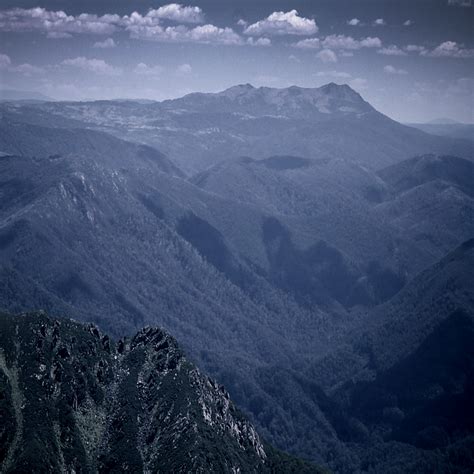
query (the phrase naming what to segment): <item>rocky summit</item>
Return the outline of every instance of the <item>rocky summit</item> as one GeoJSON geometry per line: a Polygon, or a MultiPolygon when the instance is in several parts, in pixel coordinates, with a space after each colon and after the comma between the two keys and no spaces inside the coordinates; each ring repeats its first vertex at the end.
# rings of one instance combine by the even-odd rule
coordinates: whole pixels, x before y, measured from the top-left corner
{"type": "Polygon", "coordinates": [[[18,316],[1,314],[0,322],[0,472],[233,472],[321,472],[317,468],[283,454],[264,443],[250,423],[238,412],[225,389],[200,372],[184,355],[173,338],[160,329],[145,328],[132,337],[115,342],[92,325],[84,325],[65,319],[51,319],[43,313],[31,313],[18,316]]]}

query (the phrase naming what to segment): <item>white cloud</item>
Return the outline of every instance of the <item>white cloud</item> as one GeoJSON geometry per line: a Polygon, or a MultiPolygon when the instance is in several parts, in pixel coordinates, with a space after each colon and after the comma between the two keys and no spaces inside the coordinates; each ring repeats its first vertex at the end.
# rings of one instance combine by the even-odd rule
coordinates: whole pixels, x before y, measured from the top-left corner
{"type": "Polygon", "coordinates": [[[310,38],[299,41],[293,46],[304,49],[317,49],[321,47],[326,49],[339,50],[358,50],[364,48],[380,48],[382,45],[382,41],[376,37],[369,37],[358,40],[350,36],[340,35],[330,35],[323,39],[315,38],[310,38]]]}
{"type": "Polygon", "coordinates": [[[310,38],[302,40],[301,40],[297,42],[294,46],[298,48],[305,49],[319,49],[321,46],[321,42],[319,38],[310,38]]]}
{"type": "Polygon", "coordinates": [[[474,58],[474,49],[467,49],[463,47],[457,43],[452,41],[446,41],[441,44],[433,50],[429,52],[420,53],[427,56],[436,57],[440,57],[463,58],[474,58]]]}
{"type": "Polygon", "coordinates": [[[340,35],[330,35],[325,38],[322,42],[322,46],[326,48],[346,50],[357,50],[363,48],[373,48],[375,47],[380,48],[382,44],[381,40],[377,37],[369,37],[359,40],[357,40],[350,36],[340,35]]]}
{"type": "Polygon", "coordinates": [[[126,27],[133,39],[140,39],[167,42],[192,42],[212,44],[238,45],[243,43],[242,38],[230,28],[223,28],[217,27],[211,24],[201,25],[190,29],[183,25],[164,27],[160,25],[150,26],[136,23],[126,27]]]}
{"type": "Polygon", "coordinates": [[[50,11],[43,8],[38,7],[30,9],[16,8],[0,11],[0,31],[36,31],[45,33],[51,38],[63,38],[73,33],[106,34],[110,34],[116,31],[121,20],[119,15],[111,14],[107,14],[100,16],[93,14],[83,13],[76,16],[68,15],[63,11],[50,11]]]}
{"type": "Polygon", "coordinates": [[[417,52],[421,54],[427,51],[425,47],[423,46],[410,44],[405,47],[405,50],[408,52],[417,52]]]}
{"type": "Polygon", "coordinates": [[[61,64],[65,66],[73,67],[103,75],[115,76],[120,74],[121,70],[107,63],[101,59],[90,59],[83,57],[75,57],[77,58],[63,60],[61,64]]]}
{"type": "Polygon", "coordinates": [[[355,78],[349,82],[350,87],[351,87],[357,91],[359,91],[366,90],[368,87],[368,83],[366,79],[362,78],[355,78]]]}
{"type": "Polygon", "coordinates": [[[409,19],[407,20],[403,23],[403,26],[411,26],[413,25],[413,21],[409,19]]]}
{"type": "Polygon", "coordinates": [[[388,56],[405,56],[408,54],[407,53],[395,45],[391,45],[389,46],[376,51],[380,54],[388,56]]]}
{"type": "Polygon", "coordinates": [[[46,35],[48,39],[66,39],[71,38],[74,36],[71,34],[66,32],[54,31],[48,31],[46,35]]]}
{"type": "Polygon", "coordinates": [[[338,61],[337,56],[335,52],[329,49],[323,49],[316,55],[322,62],[327,63],[335,63],[338,61]]]}
{"type": "Polygon", "coordinates": [[[448,87],[446,91],[447,95],[458,95],[466,97],[466,96],[471,98],[472,101],[474,93],[474,78],[463,77],[453,81],[448,87]]]}
{"type": "Polygon", "coordinates": [[[142,63],[138,63],[136,67],[134,68],[133,72],[138,75],[149,76],[157,76],[161,74],[163,70],[162,66],[157,65],[153,66],[150,66],[145,63],[141,62],[142,63]]]}
{"type": "Polygon", "coordinates": [[[471,7],[472,5],[472,0],[448,0],[448,5],[452,6],[471,7]]]}
{"type": "Polygon", "coordinates": [[[199,26],[189,31],[188,36],[193,40],[197,42],[211,43],[228,44],[241,44],[242,41],[239,35],[230,28],[220,28],[210,24],[206,24],[208,25],[199,26]]]}
{"type": "Polygon", "coordinates": [[[26,76],[30,76],[38,74],[42,74],[45,73],[45,69],[37,66],[32,65],[28,63],[24,63],[19,65],[8,68],[10,72],[15,72],[26,76]]]}
{"type": "Polygon", "coordinates": [[[11,64],[11,60],[9,56],[5,54],[0,54],[0,70],[3,69],[7,69],[11,64]]]}
{"type": "Polygon", "coordinates": [[[383,18],[379,18],[375,20],[373,24],[376,26],[385,26],[386,24],[385,20],[383,18]]]}
{"type": "Polygon", "coordinates": [[[358,18],[354,18],[348,21],[347,22],[348,25],[353,26],[357,26],[361,24],[361,22],[358,18]]]}
{"type": "Polygon", "coordinates": [[[242,27],[245,28],[248,26],[248,22],[247,21],[243,19],[240,19],[237,21],[237,25],[242,27]]]}
{"type": "Polygon", "coordinates": [[[202,23],[204,20],[204,15],[201,8],[194,6],[184,6],[180,4],[174,3],[162,6],[155,10],[151,9],[147,15],[148,17],[170,20],[181,23],[202,23]]]}
{"type": "MultiPolygon", "coordinates": [[[[172,3],[155,9],[151,9],[145,14],[134,12],[129,15],[120,16],[115,14],[107,14],[100,16],[94,14],[84,13],[75,16],[69,15],[62,11],[50,11],[43,8],[34,8],[30,9],[16,8],[5,10],[0,10],[0,31],[32,31],[46,34],[50,38],[67,38],[74,34],[94,34],[109,35],[118,31],[127,31],[132,38],[172,42],[192,42],[226,44],[244,44],[243,39],[230,28],[220,28],[211,24],[190,27],[185,24],[192,23],[203,23],[204,15],[200,7],[193,7],[172,3]],[[169,26],[169,22],[179,23],[169,26]]],[[[98,48],[100,43],[111,47],[113,39],[96,43],[98,48]]]]}
{"type": "Polygon", "coordinates": [[[11,59],[8,55],[4,54],[0,54],[0,71],[5,71],[14,73],[18,73],[26,76],[30,76],[36,74],[41,74],[45,72],[45,69],[26,63],[18,65],[13,65],[11,59]]]}
{"type": "Polygon", "coordinates": [[[348,79],[352,77],[352,75],[346,72],[342,72],[334,70],[328,70],[326,71],[320,71],[316,73],[317,78],[318,77],[329,77],[337,79],[348,79]]]}
{"type": "Polygon", "coordinates": [[[247,40],[247,44],[251,46],[261,46],[266,47],[271,46],[271,40],[268,38],[260,37],[262,38],[254,39],[253,37],[249,37],[247,40]]]}
{"type": "Polygon", "coordinates": [[[271,35],[310,35],[318,33],[318,28],[314,19],[310,19],[299,16],[297,10],[290,10],[292,11],[285,12],[281,11],[272,13],[266,18],[248,26],[243,33],[254,36],[271,35]]]}
{"type": "Polygon", "coordinates": [[[96,48],[101,48],[105,49],[108,48],[112,48],[116,46],[116,44],[113,38],[108,38],[103,41],[99,41],[94,43],[93,47],[96,48]]]}
{"type": "Polygon", "coordinates": [[[384,72],[388,74],[397,75],[407,75],[408,73],[406,70],[402,69],[398,69],[391,65],[386,65],[384,68],[384,72]]]}
{"type": "Polygon", "coordinates": [[[184,63],[186,64],[181,64],[181,65],[177,67],[177,73],[181,75],[187,75],[191,73],[192,72],[192,68],[190,64],[184,63]]]}

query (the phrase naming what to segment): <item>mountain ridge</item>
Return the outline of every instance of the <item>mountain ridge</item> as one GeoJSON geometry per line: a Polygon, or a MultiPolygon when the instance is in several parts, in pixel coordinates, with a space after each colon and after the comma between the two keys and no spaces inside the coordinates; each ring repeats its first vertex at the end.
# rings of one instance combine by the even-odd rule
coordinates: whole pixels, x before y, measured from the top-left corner
{"type": "Polygon", "coordinates": [[[243,417],[230,400],[227,392],[188,361],[174,339],[162,330],[146,326],[133,337],[115,342],[92,325],[83,325],[67,319],[51,319],[43,313],[31,313],[18,316],[0,314],[0,437],[3,441],[0,450],[0,464],[3,473],[27,470],[98,472],[276,472],[294,472],[323,473],[320,469],[281,453],[264,444],[251,424],[243,417]]]}

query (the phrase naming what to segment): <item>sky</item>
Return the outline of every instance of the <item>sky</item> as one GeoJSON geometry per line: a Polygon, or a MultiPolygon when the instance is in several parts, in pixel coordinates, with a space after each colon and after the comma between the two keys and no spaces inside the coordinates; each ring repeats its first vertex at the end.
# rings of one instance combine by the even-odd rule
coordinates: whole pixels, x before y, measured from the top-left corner
{"type": "Polygon", "coordinates": [[[123,98],[160,100],[178,97],[191,92],[216,92],[240,83],[271,87],[318,87],[329,82],[347,83],[380,111],[401,122],[424,122],[439,118],[447,118],[470,123],[474,122],[474,0],[198,0],[179,4],[145,0],[69,0],[19,1],[2,0],[0,7],[0,88],[40,92],[56,100],[89,100],[123,98]]]}

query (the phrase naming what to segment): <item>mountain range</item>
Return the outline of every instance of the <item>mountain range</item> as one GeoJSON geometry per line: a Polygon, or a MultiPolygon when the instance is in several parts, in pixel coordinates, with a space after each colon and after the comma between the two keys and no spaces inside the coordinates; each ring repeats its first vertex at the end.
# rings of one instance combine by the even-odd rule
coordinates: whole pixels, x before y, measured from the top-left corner
{"type": "Polygon", "coordinates": [[[437,411],[461,420],[453,406],[465,407],[471,393],[472,367],[470,353],[473,308],[472,241],[474,234],[474,168],[471,141],[432,135],[395,122],[377,111],[350,87],[331,84],[317,89],[271,89],[240,85],[216,94],[191,94],[177,100],[148,103],[112,101],[0,105],[0,306],[13,313],[42,309],[56,317],[63,315],[98,325],[115,339],[136,333],[144,326],[160,326],[177,338],[192,362],[223,384],[263,437],[276,446],[339,472],[432,472],[437,464],[460,473],[472,460],[464,455],[472,444],[472,425],[460,423],[458,431],[437,417],[429,427],[423,420],[437,411]],[[438,354],[443,332],[459,342],[459,350],[438,354]],[[432,359],[443,370],[429,372],[432,359]],[[409,384],[414,393],[401,390],[409,384]]]}

